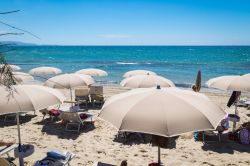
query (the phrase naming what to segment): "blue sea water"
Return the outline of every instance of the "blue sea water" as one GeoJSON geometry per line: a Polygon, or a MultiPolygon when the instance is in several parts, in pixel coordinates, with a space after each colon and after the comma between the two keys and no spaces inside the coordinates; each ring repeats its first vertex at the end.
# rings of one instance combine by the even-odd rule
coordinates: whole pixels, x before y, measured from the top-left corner
{"type": "Polygon", "coordinates": [[[202,70],[202,81],[203,85],[210,78],[223,75],[245,74],[250,72],[250,46],[17,46],[14,51],[8,52],[5,54],[9,63],[15,64],[20,66],[24,72],[28,72],[32,68],[40,66],[53,66],[62,69],[64,73],[70,73],[85,68],[99,68],[105,70],[109,73],[109,77],[102,77],[96,78],[97,80],[118,82],[122,80],[122,75],[129,70],[142,69],[151,70],[175,82],[179,86],[187,87],[194,83],[197,71],[202,70]]]}

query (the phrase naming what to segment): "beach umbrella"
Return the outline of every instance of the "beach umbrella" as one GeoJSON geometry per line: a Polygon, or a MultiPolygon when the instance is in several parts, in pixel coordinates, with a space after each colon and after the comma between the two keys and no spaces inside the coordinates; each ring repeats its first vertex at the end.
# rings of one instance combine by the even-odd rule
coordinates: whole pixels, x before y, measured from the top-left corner
{"type": "Polygon", "coordinates": [[[91,76],[82,74],[77,74],[73,73],[71,74],[64,74],[56,76],[53,77],[47,80],[44,84],[46,86],[54,88],[63,89],[70,89],[71,101],[72,99],[72,90],[74,87],[81,86],[88,86],[95,83],[94,79],[91,76]]]}
{"type": "Polygon", "coordinates": [[[85,68],[87,69],[83,69],[76,72],[78,74],[83,74],[93,76],[106,76],[109,74],[105,71],[100,69],[90,68],[85,68]]]}
{"type": "Polygon", "coordinates": [[[122,76],[126,78],[129,77],[137,75],[157,75],[157,74],[151,71],[147,70],[132,70],[127,72],[122,76]]]}
{"type": "Polygon", "coordinates": [[[17,82],[20,82],[18,83],[22,82],[31,81],[35,79],[30,75],[31,74],[20,72],[13,72],[13,75],[17,82]]]}
{"type": "Polygon", "coordinates": [[[192,86],[193,91],[198,92],[200,91],[201,87],[201,71],[199,70],[196,77],[195,85],[192,86]]]}
{"type": "MultiPolygon", "coordinates": [[[[250,77],[246,76],[248,75],[243,76],[234,75],[230,76],[222,76],[210,79],[205,83],[209,86],[207,87],[211,87],[224,90],[241,91],[250,92],[250,77]]],[[[235,113],[236,115],[238,114],[237,105],[238,99],[236,99],[235,109],[235,113]]]]}
{"type": "MultiPolygon", "coordinates": [[[[20,67],[16,65],[12,65],[8,64],[8,65],[13,71],[20,70],[21,70],[21,67],[20,67]]],[[[2,64],[1,63],[0,68],[4,67],[4,64],[2,64]]]]}
{"type": "Polygon", "coordinates": [[[159,86],[156,88],[141,88],[133,90],[113,96],[106,101],[101,110],[99,117],[112,124],[121,131],[127,131],[147,133],[165,137],[170,137],[179,135],[188,132],[196,131],[213,130],[217,127],[220,121],[225,117],[226,113],[218,106],[212,102],[209,98],[202,94],[186,90],[182,90],[174,87],[161,89],[159,86]]]}
{"type": "Polygon", "coordinates": [[[31,75],[35,75],[39,76],[44,75],[56,75],[62,73],[62,71],[58,68],[53,67],[49,67],[43,66],[45,67],[39,67],[31,69],[29,72],[31,75]]]}
{"type": "Polygon", "coordinates": [[[241,91],[245,91],[249,92],[250,90],[250,77],[244,76],[233,75],[231,76],[222,76],[210,79],[205,83],[209,86],[207,87],[211,87],[224,90],[241,91]]]}
{"type": "MultiPolygon", "coordinates": [[[[17,113],[17,125],[18,133],[19,153],[22,149],[21,144],[21,138],[19,120],[19,113],[22,112],[35,111],[43,109],[49,107],[49,106],[61,103],[65,100],[65,96],[60,92],[57,90],[47,87],[36,85],[14,85],[12,88],[14,89],[11,92],[4,87],[0,85],[0,92],[1,96],[0,101],[0,114],[17,113]]],[[[20,159],[20,165],[23,165],[23,160],[20,156],[19,161],[20,159]]]]}
{"type": "MultiPolygon", "coordinates": [[[[30,75],[26,73],[20,72],[12,72],[13,76],[13,77],[17,83],[25,82],[34,80],[34,78],[30,75]]],[[[6,76],[5,75],[1,75],[0,78],[0,83],[6,76]]]]}
{"type": "Polygon", "coordinates": [[[161,76],[155,75],[151,75],[147,74],[149,75],[136,75],[131,77],[125,78],[125,79],[121,81],[120,85],[124,87],[135,88],[142,88],[157,87],[155,86],[160,85],[162,87],[175,87],[174,83],[172,81],[165,78],[161,76]]]}

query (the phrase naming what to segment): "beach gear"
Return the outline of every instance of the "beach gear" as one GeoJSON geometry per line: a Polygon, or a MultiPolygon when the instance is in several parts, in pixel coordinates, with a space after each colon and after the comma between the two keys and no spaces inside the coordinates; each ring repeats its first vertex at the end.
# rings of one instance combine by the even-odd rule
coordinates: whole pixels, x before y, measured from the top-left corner
{"type": "MultiPolygon", "coordinates": [[[[182,90],[174,87],[168,88],[160,88],[159,86],[156,88],[140,88],[136,89],[110,97],[104,104],[99,115],[99,117],[112,124],[121,131],[139,132],[168,137],[179,135],[188,132],[195,131],[214,130],[226,115],[226,113],[218,106],[212,102],[209,98],[202,94],[186,90],[182,90]]],[[[158,163],[160,163],[160,157],[158,157],[158,163]]]]}
{"type": "Polygon", "coordinates": [[[103,86],[91,86],[90,88],[89,95],[90,93],[91,102],[93,107],[102,107],[103,103],[104,103],[103,90],[103,86]]]}
{"type": "Polygon", "coordinates": [[[9,153],[15,149],[17,146],[18,148],[18,144],[12,144],[14,145],[6,146],[0,146],[0,157],[5,156],[3,155],[7,155],[7,156],[9,160],[10,156],[9,153]]]}
{"type": "Polygon", "coordinates": [[[52,109],[48,111],[48,114],[53,117],[58,117],[60,115],[60,111],[57,109],[52,109]]]}
{"type": "Polygon", "coordinates": [[[90,121],[92,122],[92,117],[94,116],[88,113],[85,113],[81,115],[78,114],[78,112],[62,112],[59,117],[60,117],[61,120],[65,123],[66,123],[66,125],[65,130],[68,131],[75,131],[79,132],[80,130],[81,125],[84,125],[85,122],[90,121]],[[73,129],[72,126],[76,126],[76,129],[73,129]],[[81,117],[82,115],[82,119],[81,117]]]}
{"type": "MultiPolygon", "coordinates": [[[[250,86],[249,81],[250,83],[250,77],[244,76],[232,75],[234,76],[224,76],[213,78],[207,81],[206,83],[208,86],[209,87],[217,88],[219,89],[226,90],[239,91],[235,93],[232,97],[231,101],[229,101],[228,105],[230,105],[234,100],[235,106],[235,114],[237,115],[239,114],[237,108],[238,98],[240,97],[240,93],[241,91],[245,92],[249,92],[250,90],[250,86]]],[[[232,129],[235,130],[235,128],[232,129]]],[[[234,126],[236,125],[235,123],[234,126]]]]}
{"type": "Polygon", "coordinates": [[[126,78],[137,75],[158,75],[156,73],[148,70],[132,70],[127,72],[122,76],[126,78]]]}
{"type": "Polygon", "coordinates": [[[78,74],[72,73],[74,74],[64,74],[53,77],[47,80],[44,84],[46,86],[54,88],[63,89],[69,89],[70,91],[71,102],[73,100],[72,93],[72,89],[78,86],[87,86],[95,83],[94,79],[90,76],[88,75],[78,74]]]}
{"type": "Polygon", "coordinates": [[[242,128],[241,130],[240,128],[239,135],[239,139],[241,144],[250,144],[250,130],[246,129],[247,128],[242,128]]]}
{"type": "Polygon", "coordinates": [[[91,68],[87,68],[85,69],[79,70],[75,73],[80,74],[84,74],[92,76],[106,76],[109,74],[105,71],[100,69],[91,68]]]}
{"type": "Polygon", "coordinates": [[[195,84],[192,86],[192,90],[196,92],[199,92],[201,88],[201,71],[199,70],[197,74],[195,84]]]}
{"type": "Polygon", "coordinates": [[[49,67],[43,66],[45,67],[40,67],[34,68],[29,71],[30,74],[38,76],[47,75],[54,75],[62,73],[62,71],[58,68],[53,67],[49,67]]]}
{"type": "Polygon", "coordinates": [[[124,87],[133,88],[145,88],[156,87],[158,85],[162,87],[175,87],[174,83],[172,81],[160,76],[156,75],[136,75],[134,76],[128,77],[121,81],[120,85],[124,87]]]}
{"type": "Polygon", "coordinates": [[[89,92],[89,87],[87,86],[83,86],[75,88],[75,99],[77,102],[77,104],[82,111],[85,108],[87,108],[89,103],[90,103],[89,92]]]}
{"type": "Polygon", "coordinates": [[[35,166],[63,166],[67,165],[70,166],[70,162],[75,156],[76,155],[72,153],[67,151],[65,152],[61,152],[58,150],[55,150],[47,152],[47,156],[41,160],[36,162],[34,165],[35,166]]]}
{"type": "MultiPolygon", "coordinates": [[[[48,107],[49,106],[62,103],[65,100],[65,96],[60,92],[54,89],[42,86],[36,85],[14,85],[12,88],[14,89],[10,96],[10,92],[3,87],[0,87],[0,93],[2,97],[0,99],[0,114],[13,113],[17,113],[17,124],[18,136],[19,150],[22,147],[21,140],[19,117],[20,112],[24,112],[41,110],[48,107]]],[[[20,165],[23,166],[23,160],[20,156],[20,165]]]]}

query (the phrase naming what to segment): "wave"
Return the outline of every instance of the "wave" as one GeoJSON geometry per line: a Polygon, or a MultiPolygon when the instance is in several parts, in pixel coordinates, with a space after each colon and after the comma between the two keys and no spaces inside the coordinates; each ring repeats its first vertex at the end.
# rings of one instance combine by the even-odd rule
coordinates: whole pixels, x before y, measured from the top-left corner
{"type": "Polygon", "coordinates": [[[116,62],[116,64],[118,64],[127,65],[125,64],[132,65],[138,64],[140,63],[132,62],[116,62]]]}

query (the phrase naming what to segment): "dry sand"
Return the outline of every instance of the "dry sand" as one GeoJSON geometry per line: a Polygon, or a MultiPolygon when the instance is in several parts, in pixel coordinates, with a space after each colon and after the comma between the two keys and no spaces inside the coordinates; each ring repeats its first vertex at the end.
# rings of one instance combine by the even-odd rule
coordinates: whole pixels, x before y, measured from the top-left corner
{"type": "MultiPolygon", "coordinates": [[[[133,142],[130,138],[126,143],[122,143],[120,139],[116,139],[117,131],[112,125],[97,118],[96,117],[100,110],[88,110],[95,115],[94,124],[89,123],[83,126],[79,134],[74,132],[66,132],[65,127],[59,121],[55,122],[51,122],[48,118],[42,121],[42,114],[38,111],[35,116],[31,112],[25,117],[21,118],[22,122],[21,129],[22,139],[23,143],[29,143],[35,145],[35,153],[31,156],[25,159],[25,165],[33,165],[35,161],[43,158],[48,150],[54,149],[71,151],[77,155],[71,162],[71,166],[75,166],[80,165],[85,166],[92,165],[94,161],[99,161],[117,165],[119,165],[122,160],[127,159],[129,166],[144,166],[153,161],[157,161],[157,147],[152,147],[149,142],[144,143],[139,140],[133,142]]],[[[186,134],[179,137],[176,141],[176,146],[170,149],[162,149],[162,162],[166,165],[186,165],[250,165],[250,145],[243,145],[236,143],[227,140],[226,136],[223,137],[223,143],[214,142],[204,146],[202,142],[195,142],[191,134],[186,134]]],[[[9,140],[17,139],[17,130],[15,124],[3,125],[2,118],[1,116],[0,129],[0,139],[9,140]]],[[[226,93],[205,93],[209,98],[218,104],[229,113],[234,113],[234,108],[227,108],[226,103],[230,95],[226,93]]],[[[105,98],[127,90],[120,87],[104,87],[105,98]]],[[[250,121],[250,111],[242,107],[239,110],[242,122],[250,121]]],[[[16,164],[19,161],[15,160],[16,164]]]]}

